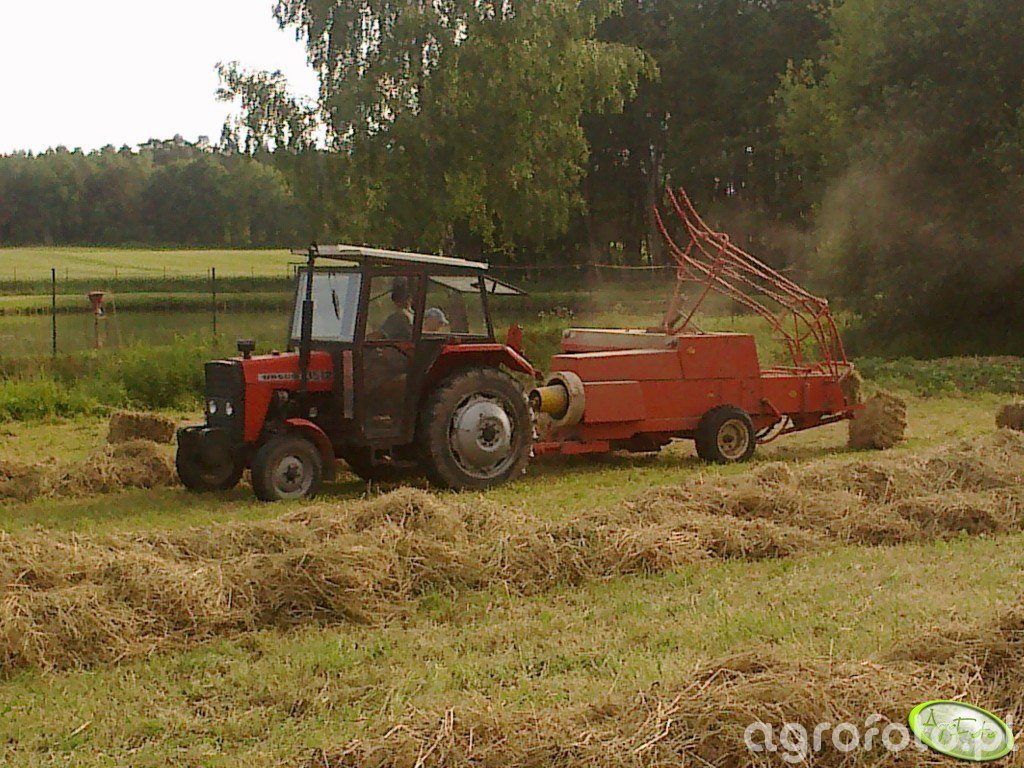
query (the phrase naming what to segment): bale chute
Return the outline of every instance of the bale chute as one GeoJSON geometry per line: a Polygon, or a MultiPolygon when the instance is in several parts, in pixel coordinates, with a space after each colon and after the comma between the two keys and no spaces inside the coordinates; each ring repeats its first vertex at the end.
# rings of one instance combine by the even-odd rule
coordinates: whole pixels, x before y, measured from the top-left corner
{"type": "Polygon", "coordinates": [[[825,372],[838,380],[852,370],[827,301],[812,294],[731,242],[728,235],[714,231],[701,219],[685,191],[667,189],[667,197],[687,237],[686,245],[680,246],[670,233],[659,210],[654,211],[657,225],[677,266],[677,285],[661,329],[666,333],[677,334],[694,330],[695,317],[710,295],[716,292],[762,318],[784,344],[792,364],[775,368],[779,372],[825,372]],[[689,282],[699,285],[698,297],[685,309],[684,288],[689,282]]]}
{"type": "MultiPolygon", "coordinates": [[[[657,225],[677,266],[677,281],[673,297],[658,331],[675,335],[697,332],[695,318],[712,293],[722,296],[765,321],[786,351],[790,363],[763,369],[763,376],[822,376],[838,383],[846,406],[842,416],[850,420],[850,443],[862,447],[887,448],[902,440],[906,426],[906,406],[896,398],[878,396],[863,404],[862,381],[847,356],[827,300],[816,296],[734,244],[728,235],[712,230],[699,215],[685,191],[667,189],[667,198],[687,240],[681,246],[670,232],[659,210],[654,211],[657,225]],[[683,290],[689,282],[697,286],[696,299],[688,303],[683,290]]],[[[759,431],[758,440],[764,443],[802,427],[791,418],[780,416],[778,423],[759,431]]],[[[828,423],[827,417],[814,424],[828,423]]]]}

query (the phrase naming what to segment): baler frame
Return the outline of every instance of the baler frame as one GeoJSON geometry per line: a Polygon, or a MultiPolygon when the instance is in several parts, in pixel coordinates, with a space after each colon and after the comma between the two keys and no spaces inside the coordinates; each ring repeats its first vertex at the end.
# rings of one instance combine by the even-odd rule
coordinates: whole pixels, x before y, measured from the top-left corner
{"type": "Polygon", "coordinates": [[[838,378],[845,374],[851,367],[827,300],[817,297],[734,244],[728,235],[712,230],[698,214],[684,189],[674,192],[670,187],[666,192],[673,210],[685,229],[689,242],[683,248],[674,240],[659,210],[654,208],[655,223],[677,265],[675,291],[661,328],[666,334],[677,335],[691,328],[699,311],[712,292],[722,295],[764,319],[783,342],[792,360],[792,366],[777,366],[764,371],[826,373],[838,378]],[[684,285],[695,282],[704,286],[687,313],[680,312],[684,285]],[[809,341],[817,347],[819,360],[809,362],[806,355],[809,341]],[[769,300],[782,308],[774,310],[759,297],[769,300]]]}
{"type": "Polygon", "coordinates": [[[749,460],[755,444],[771,442],[780,436],[853,418],[858,408],[854,374],[827,301],[812,294],[731,242],[729,236],[712,230],[699,215],[684,190],[667,190],[667,197],[689,240],[683,247],[673,237],[660,211],[654,210],[656,224],[676,265],[676,286],[661,325],[643,332],[626,329],[569,329],[562,340],[562,353],[552,358],[552,378],[530,394],[536,408],[550,417],[534,446],[537,453],[598,453],[617,449],[641,452],[656,450],[675,439],[694,439],[701,459],[724,462],[749,460]],[[791,362],[762,368],[752,333],[706,333],[696,326],[696,316],[714,292],[764,320],[784,344],[791,362]],[[726,450],[719,438],[738,428],[750,435],[726,450]],[[700,286],[694,302],[684,310],[684,287],[691,282],[700,286]]]}

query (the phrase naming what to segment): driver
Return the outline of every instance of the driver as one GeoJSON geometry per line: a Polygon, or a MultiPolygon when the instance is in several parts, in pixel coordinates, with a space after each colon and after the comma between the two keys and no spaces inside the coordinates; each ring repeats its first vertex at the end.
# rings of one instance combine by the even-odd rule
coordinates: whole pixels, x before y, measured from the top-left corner
{"type": "Polygon", "coordinates": [[[393,340],[411,340],[415,317],[412,307],[412,297],[408,278],[396,278],[392,284],[391,299],[396,309],[383,323],[380,330],[383,338],[393,340]]]}

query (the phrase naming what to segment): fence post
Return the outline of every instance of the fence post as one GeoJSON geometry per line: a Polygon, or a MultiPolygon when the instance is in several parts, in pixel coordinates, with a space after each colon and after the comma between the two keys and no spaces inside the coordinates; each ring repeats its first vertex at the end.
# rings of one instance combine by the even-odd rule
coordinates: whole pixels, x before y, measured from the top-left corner
{"type": "Polygon", "coordinates": [[[211,299],[213,335],[216,337],[218,332],[217,323],[217,310],[218,312],[217,303],[216,278],[216,267],[211,267],[211,299]]]}
{"type": "Polygon", "coordinates": [[[58,353],[57,320],[57,304],[56,281],[56,268],[51,268],[51,308],[52,330],[52,354],[55,358],[58,353]]]}

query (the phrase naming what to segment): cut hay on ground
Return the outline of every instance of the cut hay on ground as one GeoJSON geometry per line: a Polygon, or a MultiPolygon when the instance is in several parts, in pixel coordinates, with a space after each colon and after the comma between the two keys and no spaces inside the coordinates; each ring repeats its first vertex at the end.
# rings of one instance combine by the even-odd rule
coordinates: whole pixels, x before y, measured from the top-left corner
{"type": "MultiPolygon", "coordinates": [[[[795,764],[823,766],[884,765],[918,766],[935,765],[935,754],[908,749],[894,762],[878,735],[890,723],[904,724],[912,707],[930,699],[936,690],[961,691],[964,680],[954,673],[905,665],[896,669],[870,663],[832,663],[823,659],[796,664],[774,660],[770,654],[749,654],[702,666],[689,681],[629,694],[611,694],[595,704],[530,711],[504,708],[466,696],[450,711],[389,724],[377,734],[352,741],[334,750],[317,750],[306,764],[311,768],[503,768],[665,768],[681,766],[708,766],[733,768],[790,764],[781,758],[791,753],[795,764]],[[833,747],[829,730],[818,753],[813,753],[812,734],[817,723],[849,723],[866,732],[865,718],[878,714],[873,750],[848,754],[833,747]],[[752,753],[744,743],[744,731],[753,722],[773,725],[777,752],[752,753]],[[808,735],[808,761],[782,748],[778,736],[785,723],[801,724],[808,735]]],[[[761,732],[753,740],[763,744],[761,732]]]]}
{"type": "Polygon", "coordinates": [[[161,415],[147,412],[140,412],[118,411],[110,419],[107,441],[110,445],[140,440],[146,440],[162,444],[168,444],[173,442],[177,425],[175,421],[161,415]]]}
{"type": "Polygon", "coordinates": [[[173,461],[164,449],[152,441],[139,439],[112,445],[95,454],[80,465],[74,467],[60,477],[53,492],[63,495],[84,495],[110,492],[130,488],[149,488],[169,486],[176,481],[176,473],[173,461]]]}
{"type": "MultiPolygon", "coordinates": [[[[665,681],[641,693],[612,693],[596,704],[524,711],[465,696],[455,708],[429,715],[413,714],[408,721],[387,724],[374,734],[330,750],[317,750],[306,765],[333,768],[467,768],[513,766],[520,768],[646,768],[667,766],[726,766],[740,768],[769,765],[804,764],[820,766],[937,765],[942,761],[934,752],[904,742],[896,727],[905,728],[908,714],[917,705],[940,696],[983,703],[1008,722],[1017,724],[1024,713],[1024,609],[1018,607],[993,624],[972,629],[973,642],[961,643],[962,652],[939,659],[895,655],[883,662],[783,661],[766,652],[749,652],[702,665],[687,681],[665,681]],[[744,739],[745,729],[755,723],[773,726],[775,752],[751,753],[744,739]],[[843,722],[856,727],[859,740],[856,750],[837,749],[833,729],[843,722]],[[781,730],[786,723],[801,725],[807,741],[794,731],[783,741],[781,730]],[[828,724],[816,751],[813,736],[817,724],[828,724]],[[868,731],[874,727],[870,750],[865,745],[868,731]],[[885,745],[906,747],[894,754],[885,745]]],[[[935,638],[923,637],[917,645],[928,649],[935,638]]],[[[754,744],[764,744],[763,729],[753,736],[754,744]]],[[[1019,755],[1008,763],[1021,765],[1019,755]]]]}
{"type": "Polygon", "coordinates": [[[770,464],[743,478],[709,478],[684,486],[650,491],[620,505],[567,520],[550,521],[467,497],[447,501],[419,490],[405,489],[365,502],[314,505],[271,521],[233,524],[181,532],[91,537],[46,532],[0,537],[0,670],[31,666],[53,669],[119,659],[160,647],[263,628],[318,623],[380,620],[426,592],[494,588],[521,594],[630,574],[653,574],[715,559],[762,559],[794,556],[842,543],[887,544],[1024,530],[1024,434],[1003,430],[983,438],[960,441],[918,456],[890,454],[870,460],[820,461],[785,469],[770,464]]]}
{"type": "Polygon", "coordinates": [[[4,460],[0,460],[0,499],[10,499],[18,501],[27,501],[44,493],[49,487],[52,481],[52,475],[55,468],[53,463],[39,463],[33,464],[4,460]]]}
{"type": "Polygon", "coordinates": [[[173,461],[165,448],[147,440],[135,440],[105,447],[79,463],[61,465],[55,462],[34,463],[0,462],[0,500],[28,501],[38,497],[51,496],[82,496],[138,488],[146,489],[174,485],[177,481],[173,461]]]}

